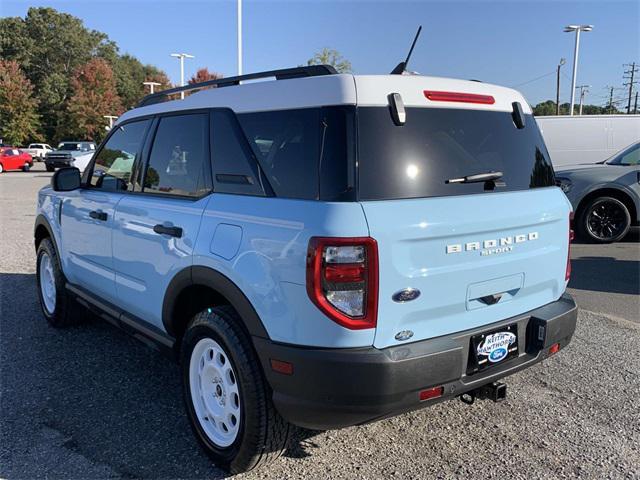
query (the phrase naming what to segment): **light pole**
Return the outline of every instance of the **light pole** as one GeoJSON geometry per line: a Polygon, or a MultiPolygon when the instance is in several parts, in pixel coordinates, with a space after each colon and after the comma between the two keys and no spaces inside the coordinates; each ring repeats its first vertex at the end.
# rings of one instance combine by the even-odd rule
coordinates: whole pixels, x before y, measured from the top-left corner
{"type": "Polygon", "coordinates": [[[579,115],[582,115],[583,104],[584,100],[585,94],[588,93],[588,89],[591,85],[580,85],[575,87],[577,88],[575,89],[580,89],[579,111],[579,115]]]}
{"type": "MultiPolygon", "coordinates": [[[[180,86],[184,86],[185,85],[184,78],[184,59],[187,58],[195,58],[194,56],[186,53],[172,53],[171,56],[180,59],[180,86]]],[[[181,96],[181,99],[184,99],[184,91],[180,92],[181,96]]]]}
{"type": "Polygon", "coordinates": [[[564,32],[576,32],[575,40],[573,70],[571,92],[570,115],[574,115],[575,93],[576,84],[579,47],[580,32],[583,31],[588,32],[593,29],[593,25],[569,25],[564,28],[564,32]]]}
{"type": "Polygon", "coordinates": [[[238,64],[238,76],[241,76],[243,71],[242,66],[242,0],[237,0],[237,56],[238,56],[237,60],[238,64]]]}
{"type": "Polygon", "coordinates": [[[560,97],[560,69],[566,62],[565,58],[561,58],[557,67],[557,84],[556,101],[556,115],[560,115],[560,103],[559,105],[560,97]]]}
{"type": "Polygon", "coordinates": [[[162,84],[158,82],[149,81],[143,82],[143,85],[148,86],[149,86],[150,90],[150,94],[153,94],[154,92],[154,88],[155,86],[159,86],[162,84]]]}
{"type": "Polygon", "coordinates": [[[118,116],[108,115],[103,115],[103,117],[108,119],[109,121],[109,126],[105,128],[108,130],[108,131],[112,129],[114,121],[118,118],[118,116]]]}

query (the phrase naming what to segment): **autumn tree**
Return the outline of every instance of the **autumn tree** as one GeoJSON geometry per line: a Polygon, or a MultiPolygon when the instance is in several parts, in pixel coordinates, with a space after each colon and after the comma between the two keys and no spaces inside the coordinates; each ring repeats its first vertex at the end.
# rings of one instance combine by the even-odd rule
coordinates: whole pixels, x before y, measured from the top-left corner
{"type": "Polygon", "coordinates": [[[342,56],[337,50],[324,47],[321,51],[316,53],[312,58],[307,61],[307,65],[331,65],[340,73],[350,73],[352,69],[351,63],[342,56]]]}
{"type": "Polygon", "coordinates": [[[77,68],[71,80],[72,92],[67,113],[69,126],[75,138],[99,141],[104,137],[106,122],[103,115],[119,115],[122,111],[121,101],[116,90],[116,83],[112,69],[106,61],[100,58],[93,58],[87,63],[77,68]]]}
{"type": "Polygon", "coordinates": [[[19,145],[28,140],[38,140],[39,117],[36,112],[37,102],[32,96],[33,87],[19,67],[18,62],[12,61],[0,60],[0,138],[7,144],[19,145]]]}
{"type": "Polygon", "coordinates": [[[197,70],[196,74],[191,77],[188,81],[188,84],[192,84],[204,82],[206,81],[219,79],[224,78],[222,74],[215,72],[210,72],[208,68],[204,67],[197,70]]]}

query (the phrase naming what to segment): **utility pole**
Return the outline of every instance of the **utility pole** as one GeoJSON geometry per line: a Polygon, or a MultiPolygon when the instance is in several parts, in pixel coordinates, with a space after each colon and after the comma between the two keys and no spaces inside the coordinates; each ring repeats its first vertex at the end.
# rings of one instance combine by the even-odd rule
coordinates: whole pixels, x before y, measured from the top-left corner
{"type": "Polygon", "coordinates": [[[591,85],[580,85],[575,87],[577,88],[575,89],[580,89],[579,111],[579,115],[582,115],[583,105],[584,98],[586,93],[588,93],[588,89],[591,85]]]}
{"type": "Polygon", "coordinates": [[[624,79],[629,79],[629,83],[623,83],[624,86],[629,86],[628,100],[627,109],[627,114],[630,114],[631,110],[631,101],[633,89],[634,84],[638,82],[634,80],[634,76],[638,71],[638,69],[635,62],[629,64],[625,64],[622,66],[630,66],[629,70],[625,71],[623,75],[630,75],[628,76],[623,76],[624,79]]]}
{"type": "Polygon", "coordinates": [[[610,93],[609,106],[608,110],[610,115],[613,111],[613,97],[614,87],[609,87],[610,89],[610,93]]]}
{"type": "MultiPolygon", "coordinates": [[[[171,55],[172,57],[179,58],[180,62],[180,86],[184,86],[185,85],[184,78],[184,59],[187,58],[195,58],[194,56],[186,53],[172,53],[171,55]]],[[[184,99],[184,91],[180,92],[181,96],[181,99],[184,99]]]]}
{"type": "Polygon", "coordinates": [[[637,114],[638,112],[638,93],[637,90],[635,95],[634,110],[634,114],[637,114]]]}
{"type": "Polygon", "coordinates": [[[570,115],[574,115],[575,93],[576,83],[577,79],[577,75],[578,57],[579,51],[580,31],[589,32],[593,29],[593,25],[569,25],[564,28],[564,32],[576,32],[575,40],[574,53],[573,70],[571,92],[570,115]]]}
{"type": "Polygon", "coordinates": [[[566,62],[565,58],[561,58],[557,67],[557,81],[556,102],[556,115],[560,115],[560,72],[561,66],[563,66],[566,62]]]}

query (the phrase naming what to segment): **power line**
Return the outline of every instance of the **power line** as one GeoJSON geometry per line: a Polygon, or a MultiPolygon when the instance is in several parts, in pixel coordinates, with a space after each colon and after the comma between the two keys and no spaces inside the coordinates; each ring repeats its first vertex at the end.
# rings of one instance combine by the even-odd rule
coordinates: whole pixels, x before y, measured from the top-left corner
{"type": "Polygon", "coordinates": [[[516,85],[513,85],[512,88],[514,88],[522,86],[536,81],[556,73],[556,72],[555,68],[553,71],[547,73],[540,76],[527,81],[516,85]]]}

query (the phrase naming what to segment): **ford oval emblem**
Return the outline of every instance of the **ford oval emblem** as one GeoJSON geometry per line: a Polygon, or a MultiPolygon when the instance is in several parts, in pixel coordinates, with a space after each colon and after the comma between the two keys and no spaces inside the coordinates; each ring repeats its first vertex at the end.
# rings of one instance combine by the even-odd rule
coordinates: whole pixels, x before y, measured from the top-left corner
{"type": "Polygon", "coordinates": [[[399,341],[402,341],[410,339],[413,335],[414,333],[410,330],[404,330],[399,332],[395,335],[395,339],[399,341]]]}
{"type": "Polygon", "coordinates": [[[419,289],[407,288],[397,292],[393,294],[392,298],[394,302],[403,303],[408,302],[414,300],[419,297],[421,293],[419,289]]]}

